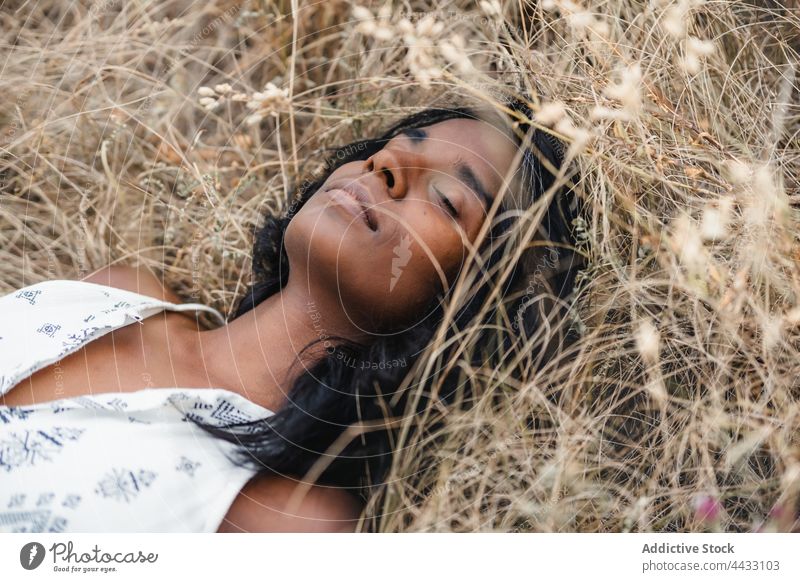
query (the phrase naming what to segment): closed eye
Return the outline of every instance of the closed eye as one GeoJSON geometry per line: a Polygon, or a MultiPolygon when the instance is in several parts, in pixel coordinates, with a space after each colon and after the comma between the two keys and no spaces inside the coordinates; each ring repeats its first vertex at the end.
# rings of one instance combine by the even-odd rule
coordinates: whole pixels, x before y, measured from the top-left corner
{"type": "Polygon", "coordinates": [[[434,189],[441,199],[447,209],[448,213],[454,217],[458,217],[458,213],[455,207],[452,203],[438,188],[434,187],[434,189]]]}

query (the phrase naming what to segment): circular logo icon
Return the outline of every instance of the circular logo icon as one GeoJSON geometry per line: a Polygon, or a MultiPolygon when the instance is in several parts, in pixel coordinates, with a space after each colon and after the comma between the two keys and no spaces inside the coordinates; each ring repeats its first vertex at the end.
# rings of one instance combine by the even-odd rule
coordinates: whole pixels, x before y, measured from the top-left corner
{"type": "Polygon", "coordinates": [[[46,554],[44,546],[37,542],[30,542],[23,546],[20,552],[20,562],[23,568],[27,570],[32,570],[40,566],[44,559],[46,554]]]}

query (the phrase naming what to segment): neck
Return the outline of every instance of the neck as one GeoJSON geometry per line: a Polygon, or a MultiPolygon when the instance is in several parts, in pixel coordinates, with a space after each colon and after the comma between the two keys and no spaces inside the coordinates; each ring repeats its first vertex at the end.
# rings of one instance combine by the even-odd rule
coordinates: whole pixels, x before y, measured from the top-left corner
{"type": "Polygon", "coordinates": [[[293,282],[291,276],[286,286],[251,310],[222,327],[197,333],[193,349],[204,366],[204,382],[216,387],[228,389],[274,412],[285,404],[290,390],[296,379],[323,355],[326,348],[332,349],[336,344],[332,337],[342,337],[357,341],[362,338],[343,314],[338,301],[326,302],[316,297],[309,287],[293,282]],[[320,339],[324,340],[306,353],[302,353],[305,346],[320,339]]]}

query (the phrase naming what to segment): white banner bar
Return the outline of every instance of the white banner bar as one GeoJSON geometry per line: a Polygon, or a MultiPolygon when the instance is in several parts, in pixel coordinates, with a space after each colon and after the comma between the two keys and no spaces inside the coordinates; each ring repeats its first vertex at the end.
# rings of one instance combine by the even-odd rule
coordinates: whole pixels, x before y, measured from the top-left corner
{"type": "Polygon", "coordinates": [[[0,534],[0,581],[83,579],[89,577],[111,581],[172,580],[248,580],[255,576],[260,580],[388,581],[429,580],[523,581],[572,579],[590,582],[609,579],[618,582],[629,580],[800,581],[799,536],[790,534],[473,534],[0,534]]]}

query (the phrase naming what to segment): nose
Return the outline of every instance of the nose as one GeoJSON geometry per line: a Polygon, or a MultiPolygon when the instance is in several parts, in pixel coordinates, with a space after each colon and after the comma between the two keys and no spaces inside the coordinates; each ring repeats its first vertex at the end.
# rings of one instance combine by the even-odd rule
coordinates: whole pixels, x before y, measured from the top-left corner
{"type": "Polygon", "coordinates": [[[412,153],[383,147],[383,149],[377,152],[367,160],[367,171],[378,175],[379,179],[385,182],[389,196],[395,199],[399,199],[406,196],[409,183],[409,175],[417,168],[415,159],[412,153]]]}

